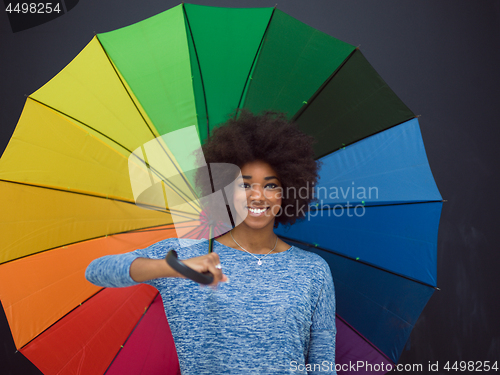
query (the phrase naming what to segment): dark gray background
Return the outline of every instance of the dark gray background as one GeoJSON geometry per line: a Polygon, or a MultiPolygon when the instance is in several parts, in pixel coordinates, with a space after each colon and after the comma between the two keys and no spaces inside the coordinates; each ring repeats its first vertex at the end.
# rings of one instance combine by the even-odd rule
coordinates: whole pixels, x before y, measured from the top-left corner
{"type": "MultiPolygon", "coordinates": [[[[500,1],[490,0],[280,0],[277,8],[330,35],[361,48],[362,52],[391,87],[414,112],[421,115],[420,123],[431,168],[445,202],[440,225],[438,251],[438,286],[442,289],[434,294],[416,325],[399,363],[422,364],[439,361],[440,373],[447,374],[442,368],[447,361],[500,361],[500,308],[498,288],[500,284],[500,253],[496,238],[499,221],[496,215],[500,137],[498,113],[500,98],[500,1]]],[[[142,20],[176,5],[179,1],[81,0],[70,12],[48,23],[17,33],[11,32],[5,12],[0,13],[0,154],[4,150],[21,114],[26,94],[30,94],[48,81],[75,57],[92,38],[95,33],[105,32],[142,20]]],[[[24,374],[37,373],[14,348],[4,316],[0,315],[0,374],[24,374]]],[[[273,7],[276,1],[238,0],[206,0],[192,3],[217,6],[248,7],[273,7]]]]}

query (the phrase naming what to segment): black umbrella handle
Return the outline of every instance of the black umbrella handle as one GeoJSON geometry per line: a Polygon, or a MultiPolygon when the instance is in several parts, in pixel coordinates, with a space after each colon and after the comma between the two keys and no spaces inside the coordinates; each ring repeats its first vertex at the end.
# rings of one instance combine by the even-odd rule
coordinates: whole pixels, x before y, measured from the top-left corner
{"type": "Polygon", "coordinates": [[[174,270],[178,272],[182,275],[192,280],[201,284],[206,285],[213,283],[213,275],[209,272],[200,273],[194,270],[178,260],[177,254],[175,250],[171,249],[167,254],[166,261],[174,270]]]}

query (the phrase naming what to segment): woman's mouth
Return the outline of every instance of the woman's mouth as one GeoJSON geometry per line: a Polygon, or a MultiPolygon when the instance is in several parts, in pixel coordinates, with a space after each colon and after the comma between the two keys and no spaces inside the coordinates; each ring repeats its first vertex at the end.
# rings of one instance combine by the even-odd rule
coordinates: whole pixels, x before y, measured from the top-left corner
{"type": "Polygon", "coordinates": [[[259,207],[261,208],[253,207],[249,207],[247,206],[248,211],[251,216],[261,216],[270,208],[268,207],[259,207]]]}

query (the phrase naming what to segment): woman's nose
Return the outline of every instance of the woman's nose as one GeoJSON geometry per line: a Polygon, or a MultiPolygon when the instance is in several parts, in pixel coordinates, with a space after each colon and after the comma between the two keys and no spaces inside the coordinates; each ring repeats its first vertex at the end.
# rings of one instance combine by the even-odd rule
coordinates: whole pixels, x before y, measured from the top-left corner
{"type": "Polygon", "coordinates": [[[262,199],[264,196],[262,189],[263,190],[260,184],[252,184],[250,194],[250,198],[253,199],[262,199]]]}

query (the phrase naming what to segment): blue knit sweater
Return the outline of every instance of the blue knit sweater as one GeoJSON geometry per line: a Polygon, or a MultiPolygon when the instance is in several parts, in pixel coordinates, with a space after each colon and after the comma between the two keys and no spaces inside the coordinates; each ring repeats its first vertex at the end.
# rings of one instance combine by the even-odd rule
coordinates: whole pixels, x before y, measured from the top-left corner
{"type": "MultiPolygon", "coordinates": [[[[174,278],[153,279],[147,282],[157,288],[161,295],[175,343],[182,375],[223,374],[245,375],[256,374],[335,374],[335,299],[333,281],[328,264],[319,256],[293,246],[281,253],[272,253],[265,257],[260,266],[251,254],[225,246],[214,240],[214,251],[219,255],[223,271],[230,279],[230,283],[220,283],[217,288],[203,287],[188,279],[174,278]]],[[[107,287],[124,287],[138,284],[129,277],[130,264],[138,257],[162,259],[171,248],[176,249],[179,260],[207,254],[208,240],[184,240],[181,247],[178,239],[167,239],[144,249],[120,255],[107,256],[94,260],[87,269],[85,278],[97,285],[107,287]]]]}

